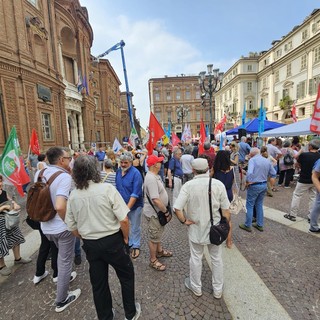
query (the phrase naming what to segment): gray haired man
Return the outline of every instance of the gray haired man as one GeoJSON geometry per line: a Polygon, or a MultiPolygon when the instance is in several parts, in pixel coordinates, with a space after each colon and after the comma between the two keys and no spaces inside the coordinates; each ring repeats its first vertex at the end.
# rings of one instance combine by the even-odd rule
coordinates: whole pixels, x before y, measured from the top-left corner
{"type": "Polygon", "coordinates": [[[129,239],[129,246],[132,247],[132,252],[131,256],[133,259],[137,258],[140,254],[141,230],[141,217],[143,206],[143,198],[142,187],[143,181],[140,173],[133,165],[132,167],[133,157],[130,152],[124,152],[120,157],[120,167],[116,173],[116,187],[119,192],[130,210],[128,216],[131,225],[129,239]]]}

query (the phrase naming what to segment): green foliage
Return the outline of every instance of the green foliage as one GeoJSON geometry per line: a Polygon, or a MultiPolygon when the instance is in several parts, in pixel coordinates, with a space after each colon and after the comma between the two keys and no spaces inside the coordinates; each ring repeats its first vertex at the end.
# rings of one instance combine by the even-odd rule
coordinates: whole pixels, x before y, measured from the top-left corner
{"type": "Polygon", "coordinates": [[[291,96],[286,96],[282,98],[279,102],[279,106],[282,110],[286,109],[291,108],[292,104],[293,104],[293,100],[289,97],[291,96]]]}

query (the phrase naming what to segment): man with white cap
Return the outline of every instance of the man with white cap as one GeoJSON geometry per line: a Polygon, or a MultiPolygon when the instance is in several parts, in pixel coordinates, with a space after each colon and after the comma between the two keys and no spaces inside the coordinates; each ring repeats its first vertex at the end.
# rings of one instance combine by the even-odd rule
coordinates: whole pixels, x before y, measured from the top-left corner
{"type": "MultiPolygon", "coordinates": [[[[222,247],[211,244],[209,238],[209,233],[211,224],[210,220],[209,197],[208,191],[210,178],[208,170],[209,168],[207,159],[201,158],[197,158],[192,163],[194,178],[182,186],[179,196],[173,206],[178,219],[183,224],[189,226],[188,231],[190,250],[190,277],[185,279],[185,286],[197,296],[202,296],[202,290],[201,276],[202,266],[202,259],[205,248],[207,245],[212,265],[212,280],[213,294],[216,299],[222,298],[223,284],[223,272],[222,247]]],[[[213,219],[214,224],[218,224],[221,218],[219,210],[221,208],[223,216],[230,220],[229,202],[224,184],[216,179],[212,178],[212,188],[211,195],[213,219]]]]}
{"type": "Polygon", "coordinates": [[[148,201],[145,201],[144,212],[147,222],[147,229],[149,242],[148,242],[150,254],[150,267],[151,267],[158,271],[164,271],[167,267],[159,261],[158,258],[165,257],[171,257],[173,253],[162,248],[161,240],[164,230],[164,226],[161,225],[157,216],[157,211],[168,212],[167,208],[169,200],[168,195],[161,178],[158,174],[164,157],[158,157],[154,155],[150,155],[147,159],[146,162],[149,169],[146,175],[144,185],[145,195],[148,201]]]}

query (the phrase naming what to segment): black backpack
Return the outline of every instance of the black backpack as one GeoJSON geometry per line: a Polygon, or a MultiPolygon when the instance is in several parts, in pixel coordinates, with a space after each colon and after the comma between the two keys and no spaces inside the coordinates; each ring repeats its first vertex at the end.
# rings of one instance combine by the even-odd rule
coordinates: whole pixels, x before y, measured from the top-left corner
{"type": "Polygon", "coordinates": [[[287,151],[288,152],[284,155],[284,159],[283,160],[285,165],[293,165],[294,163],[294,159],[292,155],[287,151]]]}

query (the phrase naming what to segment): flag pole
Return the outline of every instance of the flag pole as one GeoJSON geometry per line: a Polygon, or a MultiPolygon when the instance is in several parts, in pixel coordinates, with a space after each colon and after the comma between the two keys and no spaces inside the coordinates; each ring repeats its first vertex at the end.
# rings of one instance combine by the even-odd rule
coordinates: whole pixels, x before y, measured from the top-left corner
{"type": "Polygon", "coordinates": [[[31,149],[31,145],[29,143],[28,153],[27,158],[28,164],[29,166],[30,162],[29,158],[31,149]]]}

